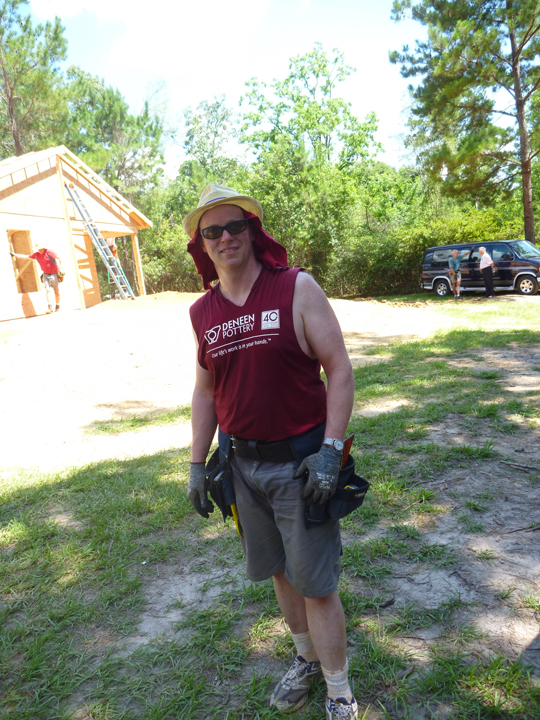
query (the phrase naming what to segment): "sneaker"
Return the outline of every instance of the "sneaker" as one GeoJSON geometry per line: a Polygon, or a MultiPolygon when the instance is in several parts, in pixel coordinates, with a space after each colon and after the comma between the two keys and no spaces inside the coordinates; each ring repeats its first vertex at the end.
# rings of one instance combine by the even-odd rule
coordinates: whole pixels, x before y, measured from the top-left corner
{"type": "Polygon", "coordinates": [[[358,716],[358,706],[354,696],[349,704],[345,698],[339,698],[335,700],[327,697],[325,708],[326,708],[326,720],[357,720],[358,716]]]}
{"type": "Polygon", "coordinates": [[[46,314],[51,314],[53,312],[53,308],[52,305],[48,305],[48,310],[47,308],[46,314]]]}
{"type": "Polygon", "coordinates": [[[58,312],[60,310],[60,306],[58,303],[55,307],[55,312],[58,312]]]}
{"type": "Polygon", "coordinates": [[[318,661],[307,661],[301,656],[296,656],[294,663],[275,688],[271,696],[269,703],[271,707],[275,707],[282,713],[292,712],[303,706],[307,700],[307,696],[311,683],[314,679],[322,676],[321,663],[318,661]]]}

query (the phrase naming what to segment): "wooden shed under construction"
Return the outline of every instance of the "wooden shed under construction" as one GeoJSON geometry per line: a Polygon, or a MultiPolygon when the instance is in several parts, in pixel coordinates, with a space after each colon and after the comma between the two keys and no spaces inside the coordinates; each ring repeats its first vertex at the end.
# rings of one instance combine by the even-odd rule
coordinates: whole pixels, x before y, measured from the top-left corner
{"type": "Polygon", "coordinates": [[[66,188],[66,183],[75,189],[104,239],[130,236],[138,286],[141,294],[146,294],[138,244],[138,231],[153,226],[148,219],[64,146],[53,148],[0,161],[0,320],[4,320],[46,314],[47,304],[44,287],[40,281],[41,270],[36,262],[14,257],[9,252],[25,255],[33,253],[36,246],[51,249],[60,257],[66,275],[61,287],[62,309],[85,309],[102,301],[98,280],[91,237],[66,188]]]}

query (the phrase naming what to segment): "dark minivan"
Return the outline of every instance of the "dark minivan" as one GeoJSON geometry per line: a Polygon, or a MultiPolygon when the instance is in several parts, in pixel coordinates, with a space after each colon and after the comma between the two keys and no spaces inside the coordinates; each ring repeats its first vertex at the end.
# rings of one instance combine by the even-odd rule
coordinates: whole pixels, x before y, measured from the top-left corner
{"type": "Polygon", "coordinates": [[[479,267],[480,259],[479,248],[484,246],[494,262],[494,286],[496,291],[509,291],[514,290],[520,294],[531,295],[536,293],[540,282],[540,249],[528,241],[522,240],[465,243],[433,247],[426,250],[423,260],[421,274],[422,289],[432,290],[441,297],[452,293],[449,275],[449,259],[453,250],[458,250],[461,261],[461,292],[484,291],[484,281],[479,267]]]}

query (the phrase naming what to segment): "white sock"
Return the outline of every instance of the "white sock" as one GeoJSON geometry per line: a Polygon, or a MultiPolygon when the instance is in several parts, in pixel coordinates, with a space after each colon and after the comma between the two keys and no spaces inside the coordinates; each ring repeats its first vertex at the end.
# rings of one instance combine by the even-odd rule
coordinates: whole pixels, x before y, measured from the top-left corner
{"type": "Polygon", "coordinates": [[[326,681],[328,693],[328,697],[334,700],[341,698],[345,698],[346,701],[350,703],[352,701],[353,695],[348,678],[348,660],[343,668],[335,672],[328,671],[323,667],[322,669],[324,677],[326,681]]]}
{"type": "Polygon", "coordinates": [[[292,638],[297,651],[297,655],[299,655],[307,661],[313,661],[318,660],[318,656],[313,644],[309,630],[307,632],[300,634],[292,634],[292,638]]]}

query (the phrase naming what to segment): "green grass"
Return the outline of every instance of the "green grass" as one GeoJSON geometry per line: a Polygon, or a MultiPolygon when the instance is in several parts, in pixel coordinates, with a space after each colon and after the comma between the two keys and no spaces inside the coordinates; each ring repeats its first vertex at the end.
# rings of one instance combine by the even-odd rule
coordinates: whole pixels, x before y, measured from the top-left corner
{"type": "Polygon", "coordinates": [[[191,417],[191,406],[181,406],[173,410],[156,412],[143,415],[132,415],[128,417],[117,420],[105,421],[99,421],[92,424],[87,431],[88,434],[116,434],[140,430],[150,426],[160,426],[188,422],[191,417]]]}
{"type": "MultiPolygon", "coordinates": [[[[199,720],[207,719],[268,720],[277,716],[267,705],[274,678],[288,666],[294,651],[289,634],[284,632],[271,581],[255,584],[231,581],[243,560],[233,526],[223,524],[215,512],[208,522],[194,514],[187,498],[188,452],[182,451],[120,461],[104,461],[51,476],[37,473],[4,474],[0,498],[0,717],[10,720],[199,720]],[[167,577],[177,577],[180,584],[188,570],[200,593],[211,594],[212,600],[185,606],[180,596],[171,598],[169,607],[182,614],[175,626],[176,636],[158,637],[134,648],[123,644],[136,633],[150,593],[167,577]]],[[[487,351],[540,342],[538,317],[534,321],[526,304],[518,306],[513,327],[498,304],[481,306],[489,328],[502,317],[502,327],[486,333],[477,329],[478,306],[435,301],[434,310],[464,325],[419,342],[399,343],[378,350],[386,360],[355,370],[357,406],[399,397],[409,401],[402,409],[369,418],[354,416],[349,427],[357,436],[354,452],[358,471],[372,483],[363,506],[342,523],[346,535],[340,589],[347,620],[351,677],[362,706],[360,717],[369,717],[368,704],[384,718],[445,717],[462,720],[492,718],[526,720],[540,717],[540,692],[525,668],[501,656],[479,662],[473,651],[485,639],[474,623],[481,609],[450,590],[442,601],[405,603],[395,581],[457,571],[476,557],[488,573],[497,559],[490,550],[473,554],[460,544],[430,541],[428,529],[452,515],[463,533],[483,533],[494,494],[489,491],[452,495],[452,505],[442,503],[436,484],[451,471],[475,472],[501,458],[497,434],[523,433],[539,416],[533,400],[512,397],[498,381],[500,372],[469,363],[487,351]],[[470,436],[458,443],[433,441],[432,428],[450,419],[470,436]],[[406,648],[407,637],[429,631],[428,657],[420,662],[406,648]]],[[[93,432],[122,432],[153,424],[187,421],[189,407],[177,411],[94,425],[93,432]]],[[[320,719],[325,687],[316,685],[302,718],[320,719]]],[[[514,603],[540,614],[540,600],[532,591],[514,603]]],[[[511,589],[489,595],[508,611],[511,589]]]]}

